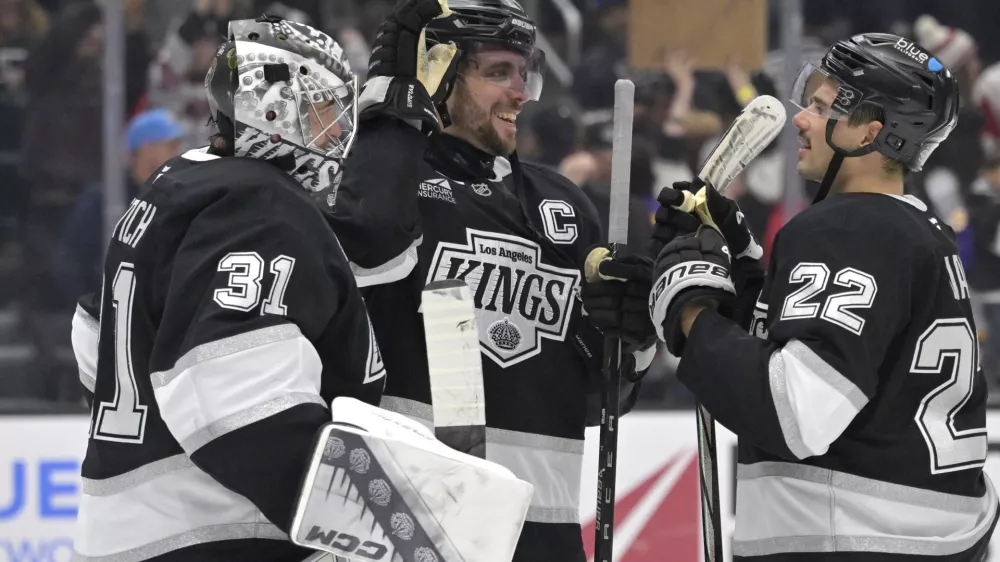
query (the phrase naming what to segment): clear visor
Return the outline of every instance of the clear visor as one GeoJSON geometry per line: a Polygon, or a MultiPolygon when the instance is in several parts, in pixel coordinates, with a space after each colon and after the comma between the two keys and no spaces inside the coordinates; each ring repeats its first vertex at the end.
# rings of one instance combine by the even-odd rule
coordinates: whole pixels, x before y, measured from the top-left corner
{"type": "Polygon", "coordinates": [[[493,50],[483,50],[472,58],[470,68],[463,75],[463,77],[484,81],[505,89],[524,94],[531,101],[538,101],[542,94],[546,64],[544,52],[536,47],[528,56],[512,51],[499,49],[493,50]]]}
{"type": "Polygon", "coordinates": [[[353,143],[358,116],[357,94],[359,87],[358,79],[355,75],[349,84],[340,83],[331,87],[328,79],[313,75],[296,74],[294,79],[298,81],[296,99],[304,147],[329,158],[342,159],[347,155],[353,143]]]}
{"type": "Polygon", "coordinates": [[[820,68],[807,62],[801,69],[793,85],[790,95],[790,101],[802,110],[820,117],[837,119],[852,112],[861,102],[863,96],[861,92],[820,68]]]}

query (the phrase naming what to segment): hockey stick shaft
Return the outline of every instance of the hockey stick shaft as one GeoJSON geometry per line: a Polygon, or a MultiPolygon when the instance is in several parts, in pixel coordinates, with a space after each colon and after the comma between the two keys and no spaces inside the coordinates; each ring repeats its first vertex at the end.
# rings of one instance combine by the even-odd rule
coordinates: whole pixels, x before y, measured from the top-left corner
{"type": "MultiPolygon", "coordinates": [[[[783,104],[771,96],[760,96],[752,101],[732,123],[703,165],[701,171],[692,183],[706,185],[724,195],[735,177],[775,139],[784,125],[786,116],[783,104]]],[[[719,488],[715,424],[712,415],[700,404],[696,404],[699,463],[704,561],[709,562],[721,562],[723,558],[720,497],[719,488]]]]}
{"type": "MultiPolygon", "coordinates": [[[[605,337],[603,373],[608,388],[602,396],[602,407],[598,469],[598,487],[594,562],[612,562],[615,507],[615,491],[618,443],[617,427],[620,415],[622,367],[622,344],[618,338],[605,337]]],[[[616,81],[613,132],[611,193],[609,215],[609,241],[611,248],[611,259],[615,258],[620,248],[627,243],[628,228],[629,194],[634,106],[634,85],[631,81],[623,79],[616,81]]]]}

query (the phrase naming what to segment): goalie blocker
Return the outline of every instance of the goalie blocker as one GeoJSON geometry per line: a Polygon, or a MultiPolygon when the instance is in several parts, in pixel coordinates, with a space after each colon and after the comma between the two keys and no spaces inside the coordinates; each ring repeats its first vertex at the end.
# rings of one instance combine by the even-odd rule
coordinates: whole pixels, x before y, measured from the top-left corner
{"type": "MultiPolygon", "coordinates": [[[[532,485],[516,478],[511,471],[499,465],[454,450],[434,438],[429,429],[399,414],[380,409],[349,398],[336,398],[331,405],[333,421],[321,429],[302,487],[289,536],[296,544],[351,559],[396,562],[506,562],[512,559],[533,492],[532,485]]],[[[319,556],[312,559],[333,560],[319,556]]]]}

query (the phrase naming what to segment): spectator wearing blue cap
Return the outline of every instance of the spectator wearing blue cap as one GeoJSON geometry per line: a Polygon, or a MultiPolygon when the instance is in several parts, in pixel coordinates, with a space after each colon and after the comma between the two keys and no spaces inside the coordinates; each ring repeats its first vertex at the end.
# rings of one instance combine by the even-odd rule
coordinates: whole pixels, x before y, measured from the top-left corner
{"type": "MultiPolygon", "coordinates": [[[[64,226],[61,239],[52,267],[61,298],[71,310],[79,296],[98,290],[101,280],[102,249],[107,244],[103,232],[103,184],[93,184],[79,196],[64,226]]],[[[126,135],[126,146],[129,157],[129,167],[126,179],[126,196],[130,199],[135,196],[142,184],[168,160],[180,153],[184,130],[168,110],[154,109],[135,116],[130,123],[126,135]]]]}

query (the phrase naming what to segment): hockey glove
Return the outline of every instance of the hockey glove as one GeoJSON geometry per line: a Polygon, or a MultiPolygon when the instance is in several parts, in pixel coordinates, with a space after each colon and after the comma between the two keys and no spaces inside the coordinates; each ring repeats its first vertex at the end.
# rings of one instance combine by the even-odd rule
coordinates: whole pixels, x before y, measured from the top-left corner
{"type": "Polygon", "coordinates": [[[581,290],[582,304],[592,323],[605,334],[619,338],[626,344],[625,350],[629,353],[650,347],[656,340],[656,332],[650,319],[647,307],[648,297],[651,290],[652,260],[646,257],[632,255],[612,260],[608,248],[596,245],[589,251],[585,268],[587,279],[581,290]]]}
{"type": "Polygon", "coordinates": [[[658,197],[662,209],[670,209],[674,213],[682,212],[691,213],[701,219],[703,223],[721,232],[735,260],[731,269],[734,283],[738,294],[742,295],[745,289],[749,290],[755,298],[764,277],[763,249],[757,242],[747,226],[742,212],[737,203],[699,182],[675,182],[672,188],[663,188],[658,197]]]}
{"type": "Polygon", "coordinates": [[[663,188],[658,199],[661,205],[655,214],[653,230],[648,255],[657,256],[663,248],[677,237],[694,233],[702,223],[699,218],[674,206],[679,205],[684,201],[684,196],[681,190],[685,184],[689,186],[689,182],[679,182],[673,184],[674,188],[663,188]],[[669,197],[663,195],[668,193],[669,197]]]}
{"type": "Polygon", "coordinates": [[[720,194],[715,190],[699,182],[695,183],[689,182],[675,182],[671,188],[663,188],[657,198],[662,207],[696,215],[703,223],[717,230],[723,234],[727,244],[735,259],[748,258],[752,260],[760,260],[764,252],[746,225],[743,214],[736,202],[720,194]]]}
{"type": "Polygon", "coordinates": [[[713,229],[701,225],[695,233],[684,235],[667,244],[658,255],[653,267],[653,288],[648,300],[650,316],[658,335],[673,355],[682,356],[685,338],[680,326],[681,312],[687,305],[696,304],[717,308],[724,314],[731,313],[735,295],[735,290],[729,271],[730,264],[729,251],[722,236],[713,229]]]}
{"type": "Polygon", "coordinates": [[[450,15],[446,0],[403,0],[394,9],[379,28],[369,62],[368,78],[359,101],[363,119],[380,114],[402,119],[418,127],[422,122],[434,131],[440,128],[440,120],[434,108],[434,102],[443,100],[456,69],[457,50],[454,45],[440,44],[427,51],[423,33],[424,27],[434,19],[450,15]]]}

